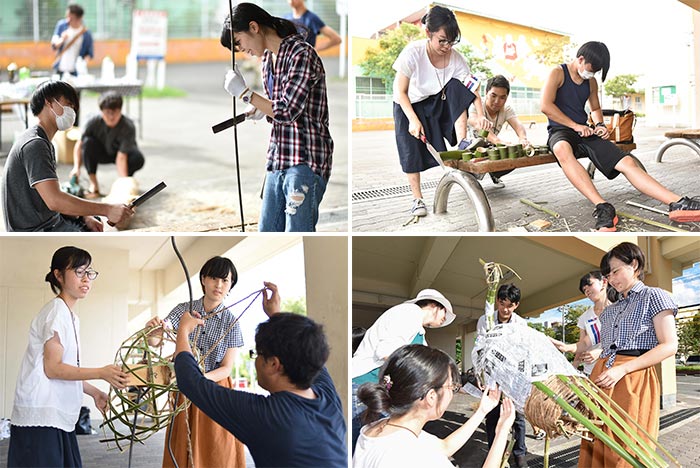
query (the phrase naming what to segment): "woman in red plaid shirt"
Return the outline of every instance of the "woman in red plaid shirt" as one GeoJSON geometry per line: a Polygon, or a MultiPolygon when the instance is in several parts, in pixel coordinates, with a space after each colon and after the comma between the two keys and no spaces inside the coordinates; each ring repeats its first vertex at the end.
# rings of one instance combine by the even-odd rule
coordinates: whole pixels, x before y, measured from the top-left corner
{"type": "Polygon", "coordinates": [[[227,73],[224,86],[227,91],[247,104],[246,118],[255,120],[266,118],[272,125],[266,168],[268,172],[265,183],[259,227],[259,231],[286,231],[303,232],[314,231],[318,218],[318,209],[330,175],[332,163],[333,141],[330,134],[325,71],[319,56],[298,31],[295,24],[285,19],[274,17],[258,6],[250,3],[241,3],[235,7],[232,21],[227,18],[222,31],[221,44],[231,49],[231,29],[233,30],[235,50],[262,57],[262,76],[266,97],[250,90],[237,67],[227,73]]]}

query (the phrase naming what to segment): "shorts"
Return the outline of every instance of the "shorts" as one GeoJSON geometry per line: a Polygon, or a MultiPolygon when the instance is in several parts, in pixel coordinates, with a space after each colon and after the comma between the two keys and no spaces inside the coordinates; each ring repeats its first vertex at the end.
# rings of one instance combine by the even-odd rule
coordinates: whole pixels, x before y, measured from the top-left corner
{"type": "Polygon", "coordinates": [[[570,144],[576,158],[589,158],[596,168],[604,175],[611,180],[617,177],[620,173],[615,168],[619,161],[629,154],[624,152],[613,143],[608,140],[605,140],[596,135],[583,138],[574,129],[558,127],[549,129],[549,135],[547,144],[552,152],[556,143],[564,141],[570,144]]]}

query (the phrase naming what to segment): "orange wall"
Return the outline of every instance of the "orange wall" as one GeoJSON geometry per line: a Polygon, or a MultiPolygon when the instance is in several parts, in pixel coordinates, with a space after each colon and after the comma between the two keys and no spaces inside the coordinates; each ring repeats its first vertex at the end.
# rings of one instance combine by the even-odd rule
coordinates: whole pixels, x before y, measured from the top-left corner
{"type": "MultiPolygon", "coordinates": [[[[170,63],[194,63],[224,61],[230,60],[230,52],[221,46],[218,38],[211,39],[172,39],[168,41],[166,61],[170,63]]],[[[50,69],[54,59],[54,54],[47,43],[23,42],[0,44],[0,69],[5,70],[9,63],[14,62],[20,67],[26,66],[32,69],[50,69]]],[[[124,66],[126,57],[130,48],[130,40],[114,40],[104,41],[95,41],[93,65],[100,64],[104,57],[109,56],[117,66],[124,66]]],[[[340,48],[336,46],[320,52],[320,56],[337,56],[340,48]]],[[[246,54],[237,54],[242,56],[246,54]]]]}

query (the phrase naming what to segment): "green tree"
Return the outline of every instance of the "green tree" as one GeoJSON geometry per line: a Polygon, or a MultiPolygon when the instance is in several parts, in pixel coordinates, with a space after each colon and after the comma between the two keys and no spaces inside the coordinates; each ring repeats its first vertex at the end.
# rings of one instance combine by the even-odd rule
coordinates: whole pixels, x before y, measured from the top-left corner
{"type": "Polygon", "coordinates": [[[306,304],[305,297],[300,297],[296,298],[291,298],[283,300],[281,304],[281,310],[284,312],[290,312],[301,315],[307,315],[306,308],[306,304]]]}
{"type": "Polygon", "coordinates": [[[679,344],[678,348],[678,352],[683,355],[698,354],[700,351],[700,315],[696,315],[691,319],[678,324],[678,340],[679,344]]]}
{"type": "Polygon", "coordinates": [[[487,63],[494,57],[490,54],[479,54],[476,52],[471,44],[461,44],[455,49],[464,56],[470,67],[471,73],[481,79],[485,79],[494,75],[487,63]]]}
{"type": "Polygon", "coordinates": [[[533,322],[528,322],[528,326],[546,335],[546,336],[554,338],[555,336],[555,330],[550,327],[551,328],[545,328],[543,323],[533,322]]]}
{"type": "Polygon", "coordinates": [[[539,44],[533,48],[532,53],[537,61],[547,66],[554,66],[565,62],[567,57],[574,46],[570,41],[569,37],[555,36],[547,36],[539,42],[539,44]]]}
{"type": "Polygon", "coordinates": [[[633,86],[634,86],[639,75],[629,74],[622,74],[624,75],[619,75],[612,78],[608,79],[604,86],[605,86],[605,93],[618,99],[627,94],[637,93],[633,86]]]}
{"type": "Polygon", "coordinates": [[[364,75],[383,79],[385,85],[388,91],[392,85],[395,75],[395,71],[392,67],[397,57],[407,44],[419,38],[422,34],[421,29],[413,24],[407,23],[401,23],[398,27],[388,32],[381,37],[378,44],[379,48],[371,48],[366,51],[365,59],[359,64],[362,70],[364,75]]]}

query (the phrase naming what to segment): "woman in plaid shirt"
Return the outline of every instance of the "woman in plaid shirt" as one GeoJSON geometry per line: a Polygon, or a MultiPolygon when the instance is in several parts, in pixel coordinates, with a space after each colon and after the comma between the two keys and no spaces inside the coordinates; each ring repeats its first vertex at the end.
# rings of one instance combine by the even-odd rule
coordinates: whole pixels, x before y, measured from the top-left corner
{"type": "MultiPolygon", "coordinates": [[[[600,316],[602,352],[589,377],[654,438],[658,437],[660,389],[659,380],[654,366],[676,353],[678,345],[675,320],[678,309],[669,293],[659,288],[649,287],[643,283],[645,259],[641,249],[635,244],[624,242],[611,249],[601,260],[600,269],[609,282],[620,294],[619,301],[606,307],[600,316]]],[[[596,439],[592,442],[582,441],[578,467],[600,466],[613,467],[630,466],[601,441],[596,439]]],[[[606,428],[606,432],[613,438],[612,432],[606,428]]]]}
{"type": "MultiPolygon", "coordinates": [[[[244,344],[241,331],[238,324],[217,344],[222,334],[229,329],[235,318],[229,310],[224,310],[223,300],[238,280],[236,268],[230,259],[216,256],[210,259],[201,268],[199,276],[204,296],[193,302],[193,310],[199,313],[205,320],[204,330],[199,335],[197,346],[202,356],[208,355],[204,361],[205,377],[227,388],[234,388],[231,374],[238,350],[244,344]]],[[[192,454],[195,466],[245,466],[244,445],[192,404],[188,411],[192,445],[192,454]]],[[[186,413],[182,411],[168,428],[163,458],[163,467],[174,466],[172,456],[176,458],[178,466],[188,466],[188,432],[185,421],[186,413]]],[[[165,319],[177,332],[182,317],[189,309],[189,301],[176,306],[165,319]]],[[[145,325],[148,327],[161,325],[165,322],[156,316],[145,325]]],[[[149,341],[153,345],[157,340],[154,332],[149,341]]]]}
{"type": "Polygon", "coordinates": [[[231,29],[233,29],[235,50],[262,58],[262,77],[267,98],[250,90],[237,67],[227,73],[224,88],[247,104],[246,113],[248,119],[258,120],[265,117],[272,125],[266,168],[267,172],[258,230],[275,232],[286,231],[303,232],[314,231],[318,218],[318,207],[324,195],[332,164],[333,141],[330,134],[325,72],[322,62],[313,47],[308,44],[291,21],[272,16],[260,7],[250,3],[241,3],[235,7],[232,20],[227,18],[221,34],[221,44],[231,50],[231,29]]]}

